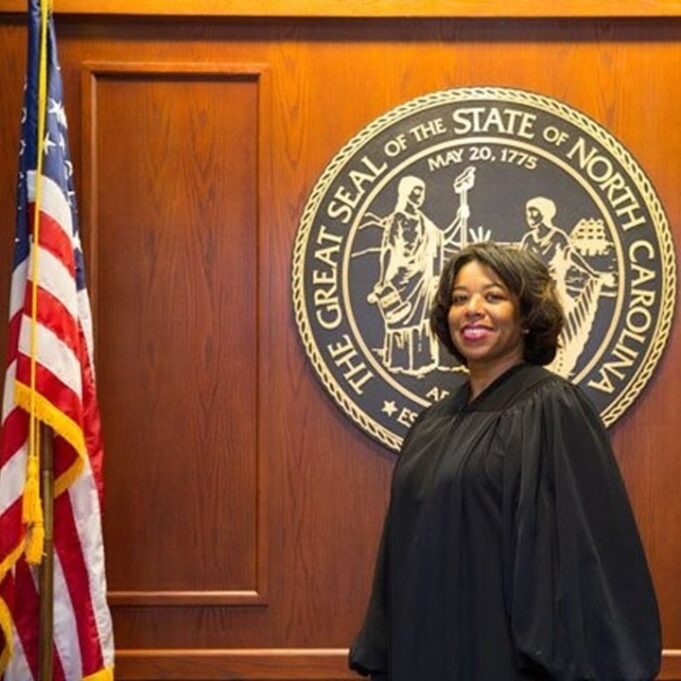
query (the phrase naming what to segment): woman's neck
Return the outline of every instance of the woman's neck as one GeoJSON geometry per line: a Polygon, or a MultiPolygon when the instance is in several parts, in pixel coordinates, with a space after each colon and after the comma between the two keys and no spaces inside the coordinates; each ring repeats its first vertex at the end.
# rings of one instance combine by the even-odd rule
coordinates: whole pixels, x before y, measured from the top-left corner
{"type": "Polygon", "coordinates": [[[511,368],[523,362],[523,355],[513,355],[491,363],[469,363],[468,367],[469,371],[469,383],[470,387],[469,402],[476,398],[499,377],[511,368]]]}

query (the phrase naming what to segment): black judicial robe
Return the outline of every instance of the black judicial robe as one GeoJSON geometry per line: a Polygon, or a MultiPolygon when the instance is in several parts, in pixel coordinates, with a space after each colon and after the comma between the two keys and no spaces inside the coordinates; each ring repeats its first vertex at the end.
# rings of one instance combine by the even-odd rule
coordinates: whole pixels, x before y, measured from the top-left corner
{"type": "Polygon", "coordinates": [[[372,595],[364,624],[350,651],[350,667],[362,674],[389,681],[515,681],[522,679],[641,681],[653,679],[659,668],[661,647],[658,610],[649,572],[626,492],[605,431],[593,406],[577,387],[541,367],[525,364],[510,369],[469,404],[467,385],[422,413],[408,434],[394,472],[390,502],[378,557],[372,595]]]}

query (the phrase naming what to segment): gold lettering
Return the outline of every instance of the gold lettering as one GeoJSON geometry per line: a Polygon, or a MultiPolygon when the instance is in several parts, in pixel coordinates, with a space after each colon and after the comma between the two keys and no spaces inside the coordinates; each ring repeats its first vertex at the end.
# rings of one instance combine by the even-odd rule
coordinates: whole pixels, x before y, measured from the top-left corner
{"type": "Polygon", "coordinates": [[[642,248],[646,251],[648,256],[648,260],[652,260],[654,257],[654,249],[652,245],[648,241],[642,240],[637,240],[630,245],[629,250],[629,256],[632,261],[636,262],[640,262],[636,254],[642,248]]]}
{"type": "MultiPolygon", "coordinates": [[[[638,289],[634,286],[625,319],[625,327],[621,332],[610,356],[600,367],[598,378],[588,382],[588,386],[611,395],[615,389],[615,384],[612,380],[622,382],[626,377],[625,369],[630,369],[640,353],[640,347],[645,341],[645,334],[651,327],[653,320],[650,308],[654,305],[656,298],[656,292],[642,289],[638,289]]],[[[644,247],[652,256],[652,249],[648,250],[646,241],[636,241],[629,247],[629,258],[635,262],[639,250],[644,247]]],[[[634,265],[646,273],[634,282],[649,281],[651,271],[639,265],[634,265]]],[[[656,277],[653,271],[652,278],[656,277]]]]}
{"type": "Polygon", "coordinates": [[[347,224],[352,218],[352,209],[349,205],[332,200],[327,207],[327,212],[328,216],[334,219],[340,219],[343,224],[347,224]]]}
{"type": "Polygon", "coordinates": [[[353,186],[354,193],[343,185],[339,186],[327,208],[328,215],[335,219],[340,219],[343,224],[348,224],[352,218],[353,211],[359,204],[366,191],[365,185],[373,183],[379,175],[387,170],[387,162],[379,167],[375,165],[367,155],[360,160],[364,168],[370,171],[369,173],[354,169],[350,171],[348,176],[353,186]]]}
{"type": "Polygon", "coordinates": [[[450,394],[446,389],[440,388],[438,386],[434,386],[431,390],[426,393],[426,397],[432,402],[436,402],[442,400],[450,394]]]}
{"type": "Polygon", "coordinates": [[[644,250],[648,260],[653,260],[654,256],[654,247],[647,241],[643,240],[639,240],[632,243],[629,248],[629,258],[632,263],[632,270],[636,275],[632,283],[632,288],[637,296],[633,304],[642,304],[646,306],[652,306],[655,298],[654,292],[650,291],[642,291],[637,288],[643,284],[656,279],[657,273],[652,269],[643,266],[640,262],[638,254],[639,250],[644,250]]]}
{"type": "Polygon", "coordinates": [[[465,135],[474,130],[479,130],[480,120],[480,116],[484,111],[484,107],[468,107],[457,109],[453,114],[453,119],[455,124],[454,128],[454,132],[459,135],[465,135]]]}
{"type": "Polygon", "coordinates": [[[604,192],[610,206],[616,209],[615,214],[619,217],[627,217],[626,221],[621,224],[622,231],[627,231],[646,223],[646,217],[640,213],[641,206],[620,172],[615,169],[610,159],[599,152],[596,145],[587,150],[587,143],[581,136],[567,154],[568,159],[575,160],[580,170],[585,171],[588,177],[604,192]]]}
{"type": "Polygon", "coordinates": [[[342,313],[339,301],[336,282],[338,265],[336,256],[339,254],[342,237],[332,233],[322,224],[315,242],[320,245],[331,243],[333,245],[315,250],[314,258],[325,266],[324,268],[314,269],[312,273],[312,283],[314,287],[313,300],[316,309],[315,314],[317,320],[324,329],[332,330],[338,327],[342,320],[342,313]]]}
{"type": "Polygon", "coordinates": [[[376,166],[373,162],[368,156],[363,156],[361,161],[364,166],[371,171],[374,180],[387,169],[388,165],[385,161],[380,167],[376,166]]]}
{"type": "Polygon", "coordinates": [[[645,333],[650,327],[652,323],[652,317],[648,308],[639,306],[628,310],[626,317],[626,321],[627,327],[631,329],[636,333],[645,333]],[[636,320],[642,320],[639,322],[636,320]]]}
{"type": "Polygon", "coordinates": [[[626,379],[626,373],[621,370],[630,368],[639,355],[639,351],[626,345],[625,341],[630,338],[642,343],[645,337],[628,333],[625,328],[613,350],[610,360],[602,365],[599,371],[600,381],[590,380],[588,385],[607,394],[613,394],[615,387],[611,379],[613,377],[620,381],[626,379]]]}
{"type": "Polygon", "coordinates": [[[322,327],[328,330],[336,329],[340,324],[342,320],[342,315],[340,307],[337,303],[335,304],[331,304],[316,311],[316,316],[317,320],[322,327]]]}
{"type": "Polygon", "coordinates": [[[462,162],[463,158],[463,150],[450,150],[445,153],[440,153],[435,156],[428,159],[428,167],[431,172],[438,169],[448,166],[455,163],[457,164],[462,162]]]}
{"type": "Polygon", "coordinates": [[[314,253],[314,258],[326,264],[331,267],[335,268],[337,264],[334,256],[338,254],[340,250],[340,246],[330,246],[332,247],[317,249],[314,253]]]}
{"type": "Polygon", "coordinates": [[[368,368],[355,348],[352,340],[348,334],[343,334],[343,340],[336,343],[327,345],[327,349],[333,359],[336,366],[341,369],[342,375],[355,392],[360,395],[363,394],[363,386],[375,375],[368,368]]]}
{"type": "Polygon", "coordinates": [[[533,128],[537,115],[523,111],[507,108],[502,110],[492,106],[486,114],[484,107],[468,107],[456,110],[452,116],[455,125],[454,132],[459,135],[464,135],[470,132],[480,132],[485,133],[496,132],[530,139],[534,139],[535,135],[533,128]]]}
{"type": "Polygon", "coordinates": [[[432,137],[446,133],[446,129],[441,118],[437,118],[415,126],[409,130],[410,134],[414,137],[417,142],[421,142],[432,137]]]}
{"type": "Polygon", "coordinates": [[[402,425],[409,427],[413,424],[417,417],[418,413],[411,410],[406,407],[403,407],[398,416],[396,420],[402,425]]]}

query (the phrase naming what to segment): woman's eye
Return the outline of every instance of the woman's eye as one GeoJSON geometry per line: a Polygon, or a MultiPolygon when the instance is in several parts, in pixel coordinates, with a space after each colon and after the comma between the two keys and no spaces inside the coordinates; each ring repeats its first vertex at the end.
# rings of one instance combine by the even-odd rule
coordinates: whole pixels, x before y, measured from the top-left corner
{"type": "Polygon", "coordinates": [[[468,298],[464,295],[456,295],[452,296],[452,304],[455,305],[462,305],[466,303],[467,299],[468,298]]]}
{"type": "Polygon", "coordinates": [[[499,293],[490,293],[486,295],[489,302],[499,302],[505,300],[505,296],[503,294],[499,293]]]}

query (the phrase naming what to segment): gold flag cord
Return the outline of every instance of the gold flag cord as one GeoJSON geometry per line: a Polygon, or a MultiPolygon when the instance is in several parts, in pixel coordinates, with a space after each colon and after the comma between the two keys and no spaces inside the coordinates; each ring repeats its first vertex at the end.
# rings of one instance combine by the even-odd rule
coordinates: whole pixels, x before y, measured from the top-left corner
{"type": "Polygon", "coordinates": [[[36,411],[36,395],[38,340],[38,322],[37,318],[38,304],[40,214],[42,203],[42,177],[45,137],[47,102],[47,46],[50,0],[40,0],[40,34],[37,121],[35,188],[31,266],[32,277],[31,286],[30,365],[29,447],[28,451],[26,481],[23,503],[23,521],[30,526],[26,544],[26,558],[29,563],[38,564],[42,559],[44,544],[44,520],[40,498],[39,462],[40,452],[40,430],[36,411]]]}
{"type": "Polygon", "coordinates": [[[47,425],[39,423],[37,392],[38,321],[39,250],[40,238],[40,213],[42,205],[43,165],[45,151],[48,86],[47,80],[48,66],[48,32],[50,0],[40,0],[40,33],[38,95],[38,129],[33,230],[33,240],[31,254],[32,275],[31,298],[30,379],[29,427],[29,446],[26,489],[24,500],[24,521],[31,524],[26,546],[26,558],[29,563],[40,564],[39,579],[40,604],[39,609],[39,636],[38,667],[39,681],[52,681],[53,675],[54,594],[53,573],[54,568],[53,542],[54,477],[53,466],[52,437],[47,425]],[[33,493],[29,494],[29,486],[33,486],[33,493]]]}

